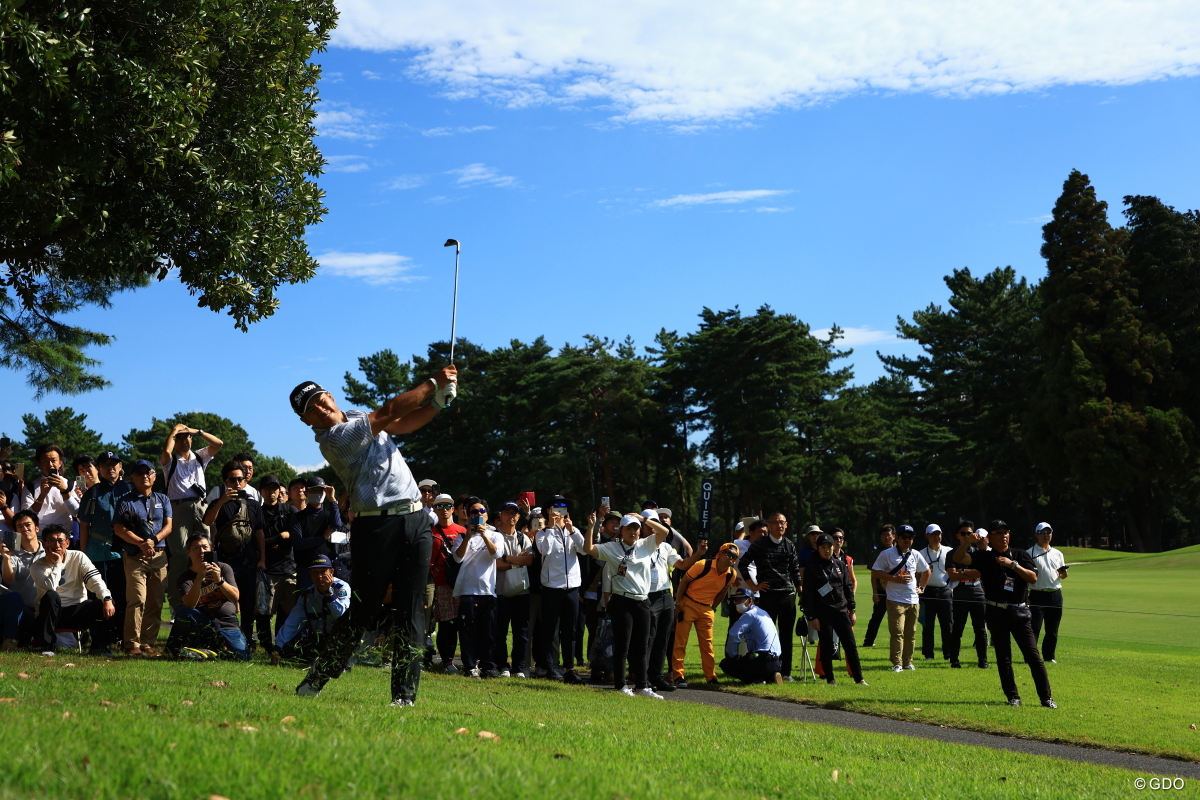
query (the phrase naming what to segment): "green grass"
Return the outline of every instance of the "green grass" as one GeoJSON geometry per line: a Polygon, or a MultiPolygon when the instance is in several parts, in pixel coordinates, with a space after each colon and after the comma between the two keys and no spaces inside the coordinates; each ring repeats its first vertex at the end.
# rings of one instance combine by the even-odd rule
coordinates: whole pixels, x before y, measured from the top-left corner
{"type": "Polygon", "coordinates": [[[1,798],[314,798],[420,797],[583,798],[769,798],[798,797],[929,798],[1101,798],[1129,792],[1137,773],[1052,759],[797,723],[700,706],[627,698],[609,691],[514,679],[483,682],[437,675],[426,676],[417,708],[387,708],[387,674],[362,667],[329,685],[320,699],[300,699],[291,692],[301,673],[262,664],[172,663],[21,655],[0,657],[4,695],[16,700],[0,703],[0,745],[7,756],[0,777],[1,798]],[[481,729],[499,735],[498,742],[478,738],[481,729]],[[766,757],[747,757],[756,748],[766,757]]]}
{"type": "MultiPolygon", "coordinates": [[[[1016,650],[1015,674],[1024,699],[1032,704],[1015,710],[1005,705],[994,666],[985,672],[968,666],[956,671],[941,660],[939,636],[938,661],[926,662],[920,659],[920,626],[917,630],[916,671],[893,674],[888,663],[886,621],[873,649],[859,649],[869,687],[864,689],[842,679],[836,688],[810,682],[754,687],[726,686],[728,690],[955,727],[1200,761],[1200,731],[1190,729],[1200,718],[1200,584],[1200,546],[1165,553],[1073,567],[1063,589],[1065,610],[1056,664],[1047,664],[1058,712],[1040,708],[1028,670],[1016,650]],[[1153,616],[1129,611],[1146,611],[1179,616],[1153,616]]],[[[856,630],[860,644],[869,612],[865,575],[860,575],[860,600],[863,613],[856,630]]],[[[963,654],[971,660],[973,634],[968,630],[963,654]]],[[[717,642],[724,642],[724,619],[718,623],[717,642]]]]}
{"type": "Polygon", "coordinates": [[[1071,564],[1103,562],[1142,557],[1147,554],[1125,551],[1115,551],[1096,548],[1070,547],[1060,547],[1059,550],[1063,553],[1067,563],[1071,564]]]}

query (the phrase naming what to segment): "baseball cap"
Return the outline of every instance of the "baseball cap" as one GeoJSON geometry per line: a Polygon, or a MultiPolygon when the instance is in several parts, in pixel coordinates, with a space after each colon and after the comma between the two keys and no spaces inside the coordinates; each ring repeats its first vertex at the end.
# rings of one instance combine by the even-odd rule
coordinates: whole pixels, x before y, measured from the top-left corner
{"type": "Polygon", "coordinates": [[[816,546],[827,545],[834,545],[834,541],[833,537],[826,533],[822,533],[817,537],[816,542],[816,546]]]}
{"type": "Polygon", "coordinates": [[[289,399],[294,412],[298,415],[301,415],[307,411],[309,405],[315,397],[328,391],[316,383],[311,381],[305,381],[294,388],[290,394],[289,399]]]}
{"type": "Polygon", "coordinates": [[[939,525],[935,524],[930,524],[926,527],[925,534],[929,535],[933,533],[942,533],[942,530],[939,525]]]}
{"type": "Polygon", "coordinates": [[[908,525],[900,525],[897,531],[897,535],[900,536],[914,537],[915,533],[914,529],[908,525]]]}
{"type": "Polygon", "coordinates": [[[270,485],[278,486],[282,486],[282,483],[278,477],[273,473],[269,473],[262,478],[259,483],[259,489],[270,485]]]}
{"type": "Polygon", "coordinates": [[[737,598],[752,598],[753,594],[750,590],[744,587],[740,587],[732,593],[732,597],[737,598]]]}
{"type": "Polygon", "coordinates": [[[668,508],[659,507],[657,510],[659,516],[673,517],[672,511],[668,508]]]}
{"type": "Polygon", "coordinates": [[[112,451],[103,451],[95,458],[95,463],[100,464],[106,461],[113,461],[120,462],[122,460],[118,454],[112,451]]]}
{"type": "Polygon", "coordinates": [[[744,526],[743,522],[739,521],[735,526],[734,530],[735,532],[743,530],[744,526]]]}
{"type": "Polygon", "coordinates": [[[433,503],[435,505],[446,503],[454,504],[454,500],[452,496],[443,493],[438,495],[434,498],[433,503]]]}
{"type": "Polygon", "coordinates": [[[148,460],[144,459],[139,459],[133,466],[131,471],[135,473],[144,468],[152,472],[155,471],[155,465],[148,460]]]}
{"type": "Polygon", "coordinates": [[[646,508],[641,511],[641,516],[646,519],[650,519],[659,520],[659,516],[658,511],[654,508],[646,508]]]}
{"type": "Polygon", "coordinates": [[[1045,531],[1049,531],[1053,532],[1053,528],[1049,523],[1045,522],[1041,522],[1037,524],[1035,529],[1035,533],[1039,533],[1045,531]]]}
{"type": "Polygon", "coordinates": [[[991,521],[991,532],[998,532],[1002,530],[1011,530],[1006,522],[1002,520],[996,519],[991,521]]]}
{"type": "Polygon", "coordinates": [[[610,509],[605,515],[604,519],[622,519],[623,515],[618,511],[610,509]]]}
{"type": "Polygon", "coordinates": [[[644,510],[648,508],[657,508],[658,504],[654,501],[649,499],[644,501],[641,505],[641,510],[644,510]]]}
{"type": "Polygon", "coordinates": [[[737,545],[731,542],[727,542],[720,547],[717,552],[718,555],[727,552],[731,553],[735,558],[740,559],[741,557],[741,552],[737,545]]]}
{"type": "Polygon", "coordinates": [[[989,535],[989,530],[982,528],[978,528],[975,530],[975,534],[985,536],[989,535]]]}
{"type": "Polygon", "coordinates": [[[314,557],[307,567],[310,569],[315,569],[334,568],[331,559],[325,555],[321,554],[314,557]]]}
{"type": "Polygon", "coordinates": [[[621,519],[620,527],[623,528],[630,525],[636,525],[641,526],[645,519],[640,515],[630,514],[626,514],[621,519]]]}
{"type": "Polygon", "coordinates": [[[426,479],[418,482],[418,488],[421,489],[427,487],[437,487],[438,483],[434,480],[430,479],[426,479]]]}
{"type": "Polygon", "coordinates": [[[556,494],[551,499],[548,504],[549,507],[567,507],[567,500],[563,495],[556,494]]]}
{"type": "Polygon", "coordinates": [[[518,504],[512,501],[508,501],[501,505],[497,512],[507,511],[511,511],[520,512],[520,508],[518,504]]]}
{"type": "Polygon", "coordinates": [[[305,480],[305,485],[306,489],[320,488],[324,488],[326,485],[323,479],[318,476],[313,476],[305,480]]]}

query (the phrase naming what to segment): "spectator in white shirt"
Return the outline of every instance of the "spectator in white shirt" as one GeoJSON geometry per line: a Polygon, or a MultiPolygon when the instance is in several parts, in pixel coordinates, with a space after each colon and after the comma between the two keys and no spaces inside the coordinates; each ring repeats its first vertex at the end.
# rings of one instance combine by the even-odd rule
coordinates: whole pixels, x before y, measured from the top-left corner
{"type": "Polygon", "coordinates": [[[206,506],[204,500],[207,491],[204,473],[205,468],[223,447],[224,442],[213,434],[180,423],[175,425],[169,433],[159,457],[159,464],[163,468],[166,493],[171,503],[172,513],[172,528],[167,540],[168,554],[168,569],[166,588],[172,609],[182,602],[177,580],[190,565],[185,543],[192,534],[209,532],[203,521],[206,506]],[[194,436],[200,436],[207,444],[198,450],[192,450],[194,436]]]}
{"type": "Polygon", "coordinates": [[[499,521],[498,528],[504,540],[504,546],[497,567],[498,573],[497,621],[495,641],[495,661],[501,677],[527,677],[529,669],[530,615],[529,568],[533,561],[532,540],[524,533],[516,529],[522,515],[518,504],[510,501],[505,503],[498,512],[499,521]],[[511,661],[508,643],[508,635],[510,627],[512,634],[511,661]]]}
{"type": "Polygon", "coordinates": [[[882,551],[871,568],[872,576],[885,587],[890,638],[890,657],[893,672],[916,669],[912,663],[915,629],[919,612],[919,596],[929,576],[929,566],[921,555],[912,549],[915,533],[911,526],[901,525],[896,534],[896,544],[882,551]]]}
{"type": "Polygon", "coordinates": [[[666,564],[659,566],[655,558],[659,545],[664,543],[670,533],[670,528],[655,520],[634,515],[625,515],[620,522],[620,540],[595,545],[590,528],[585,539],[584,552],[607,565],[606,571],[611,582],[611,596],[607,607],[614,633],[613,656],[614,688],[630,696],[637,694],[654,699],[664,699],[649,686],[647,672],[651,609],[649,598],[652,568],[666,570],[666,564]],[[627,661],[636,685],[632,690],[625,683],[627,661]],[[640,537],[644,525],[654,536],[640,537]]]}
{"type": "Polygon", "coordinates": [[[1050,663],[1056,663],[1056,653],[1058,634],[1063,612],[1063,602],[1061,590],[1061,581],[1069,576],[1063,553],[1051,545],[1053,530],[1048,522],[1040,522],[1035,529],[1036,544],[1028,550],[1036,566],[1038,580],[1030,587],[1029,602],[1035,644],[1040,636],[1043,620],[1045,624],[1045,636],[1041,643],[1041,653],[1044,660],[1050,663]]]}
{"type": "Polygon", "coordinates": [[[924,610],[924,623],[922,627],[922,653],[925,660],[935,660],[934,632],[936,624],[941,630],[942,652],[944,659],[949,660],[950,654],[949,645],[953,638],[953,603],[947,568],[951,566],[954,548],[942,544],[943,532],[937,524],[929,524],[926,529],[927,546],[919,552],[929,565],[929,577],[920,598],[920,604],[924,610]]]}
{"type": "Polygon", "coordinates": [[[22,507],[37,514],[40,526],[43,531],[51,525],[61,525],[68,531],[73,529],[73,518],[79,511],[79,499],[64,474],[64,453],[57,444],[43,444],[36,449],[35,458],[41,474],[34,482],[27,483],[23,494],[22,507]]]}
{"type": "Polygon", "coordinates": [[[432,507],[434,502],[435,497],[439,494],[439,488],[437,482],[431,479],[426,479],[418,482],[418,487],[421,497],[421,502],[431,520],[431,524],[437,524],[438,520],[438,516],[432,507]]]}
{"type": "Polygon", "coordinates": [[[45,656],[53,656],[57,640],[56,628],[88,629],[101,619],[110,619],[115,613],[115,607],[98,570],[82,551],[68,550],[69,536],[64,526],[55,524],[45,527],[43,534],[45,555],[31,564],[31,572],[37,595],[35,600],[38,611],[35,624],[39,643],[45,656]],[[88,599],[87,590],[94,593],[99,599],[88,599]]]}
{"type": "Polygon", "coordinates": [[[541,575],[541,597],[542,651],[538,653],[540,670],[553,679],[573,684],[583,683],[574,670],[576,622],[579,612],[579,589],[582,582],[578,556],[584,545],[583,535],[572,525],[565,498],[557,494],[543,510],[546,527],[536,533],[535,545],[542,558],[541,575]],[[564,672],[559,672],[553,663],[551,645],[555,629],[558,631],[564,672]]]}
{"type": "Polygon", "coordinates": [[[495,642],[497,561],[504,553],[504,536],[487,524],[488,510],[486,502],[471,495],[462,503],[466,514],[467,532],[461,537],[453,556],[460,566],[453,593],[459,600],[459,629],[462,647],[462,660],[468,675],[478,678],[497,678],[494,660],[495,642]]]}

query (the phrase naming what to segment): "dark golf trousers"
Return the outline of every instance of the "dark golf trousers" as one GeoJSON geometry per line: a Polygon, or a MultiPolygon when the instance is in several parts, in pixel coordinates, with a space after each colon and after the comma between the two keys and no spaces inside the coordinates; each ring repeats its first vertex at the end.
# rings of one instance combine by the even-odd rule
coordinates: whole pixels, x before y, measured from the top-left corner
{"type": "Polygon", "coordinates": [[[857,681],[864,679],[851,624],[847,612],[819,608],[817,618],[820,624],[818,635],[821,657],[822,670],[827,681],[835,677],[833,665],[833,640],[835,632],[845,651],[853,679],[857,681]]]}
{"type": "Polygon", "coordinates": [[[886,596],[880,595],[880,601],[873,603],[873,607],[871,616],[869,620],[863,642],[863,647],[868,647],[873,646],[881,624],[885,618],[887,613],[886,596]]]}
{"type": "Polygon", "coordinates": [[[494,670],[496,606],[495,596],[465,595],[460,598],[459,613],[463,666],[469,670],[477,667],[483,670],[494,670]]]}
{"type": "Polygon", "coordinates": [[[790,591],[773,591],[767,590],[761,592],[755,603],[770,616],[777,629],[781,647],[781,671],[784,676],[790,675],[792,665],[793,641],[797,610],[795,593],[790,591]]]}
{"type": "MultiPolygon", "coordinates": [[[[254,633],[256,616],[255,611],[257,588],[257,564],[248,566],[242,565],[234,567],[234,576],[239,592],[239,600],[237,604],[239,609],[239,625],[247,644],[248,649],[254,646],[254,633]]],[[[262,631],[260,627],[260,636],[262,631]]]]}
{"type": "Polygon", "coordinates": [[[524,594],[511,597],[497,597],[497,619],[494,660],[498,669],[511,668],[512,672],[529,670],[530,627],[530,594],[524,594]],[[510,627],[512,632],[511,661],[507,639],[510,627]]]}
{"type": "Polygon", "coordinates": [[[775,674],[782,672],[779,657],[765,651],[760,651],[739,657],[725,657],[719,665],[722,672],[729,676],[748,684],[773,682],[775,674]]]}
{"type": "Polygon", "coordinates": [[[647,678],[647,660],[651,612],[649,600],[636,600],[613,593],[606,610],[613,625],[614,640],[613,649],[613,671],[615,688],[620,689],[625,686],[626,662],[632,675],[636,688],[640,690],[649,686],[647,678]]]}
{"type": "Polygon", "coordinates": [[[351,603],[348,611],[335,622],[317,659],[310,670],[307,682],[319,691],[329,679],[339,677],[359,644],[363,632],[375,629],[387,588],[392,585],[392,607],[394,611],[391,686],[392,700],[402,699],[415,700],[419,686],[425,639],[424,609],[425,589],[432,547],[431,518],[422,510],[402,516],[358,516],[352,522],[351,535],[354,544],[354,565],[351,603]]]}
{"type": "Polygon", "coordinates": [[[674,640],[674,605],[673,596],[670,589],[652,593],[649,597],[650,616],[649,633],[649,647],[647,665],[647,675],[649,680],[664,680],[668,650],[674,640]]]}
{"type": "Polygon", "coordinates": [[[1045,636],[1042,640],[1041,649],[1044,660],[1055,660],[1059,631],[1063,610],[1063,602],[1061,590],[1047,591],[1037,591],[1031,590],[1029,594],[1029,604],[1031,608],[1033,633],[1036,641],[1040,635],[1044,619],[1045,625],[1045,636]]]}
{"type": "Polygon", "coordinates": [[[978,663],[982,664],[987,662],[988,637],[985,608],[985,598],[981,588],[976,585],[966,585],[960,583],[953,591],[954,602],[952,612],[953,624],[947,654],[952,663],[960,660],[961,645],[969,616],[974,635],[974,644],[978,663]]]}
{"type": "Polygon", "coordinates": [[[986,610],[987,624],[992,636],[992,643],[1003,692],[1009,700],[1020,697],[1013,671],[1011,640],[1015,640],[1029,667],[1040,700],[1044,701],[1051,698],[1051,690],[1046,669],[1037,647],[1030,621],[1013,622],[1008,609],[987,605],[986,610]]]}
{"type": "Polygon", "coordinates": [[[122,558],[94,563],[110,593],[116,612],[110,619],[97,623],[93,630],[94,638],[92,644],[93,650],[103,650],[122,641],[125,616],[124,611],[127,601],[127,584],[122,558]]]}
{"type": "Polygon", "coordinates": [[[935,625],[941,629],[942,653],[945,658],[949,660],[949,644],[953,636],[953,604],[951,592],[947,587],[927,587],[921,595],[920,603],[924,612],[924,623],[922,627],[922,655],[926,658],[935,658],[935,625]]]}
{"type": "Polygon", "coordinates": [[[541,621],[543,632],[543,649],[540,655],[540,667],[549,670],[553,668],[553,651],[552,644],[554,632],[558,632],[563,669],[572,670],[574,665],[576,624],[579,616],[579,588],[560,589],[543,586],[541,590],[541,621]]]}
{"type": "Polygon", "coordinates": [[[74,605],[63,606],[60,595],[52,589],[44,594],[39,604],[35,622],[35,641],[46,650],[55,650],[57,642],[56,628],[79,630],[88,630],[98,621],[102,619],[102,602],[96,598],[74,605]]]}

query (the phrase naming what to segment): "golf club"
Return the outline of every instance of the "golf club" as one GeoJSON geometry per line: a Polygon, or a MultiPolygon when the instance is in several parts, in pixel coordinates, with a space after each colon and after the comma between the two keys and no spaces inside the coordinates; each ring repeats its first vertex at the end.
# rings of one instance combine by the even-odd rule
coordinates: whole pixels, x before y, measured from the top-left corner
{"type": "MultiPolygon", "coordinates": [[[[461,247],[459,241],[455,239],[447,239],[443,247],[455,246],[455,270],[452,309],[452,324],[450,340],[450,352],[449,363],[453,366],[456,335],[456,322],[457,296],[461,247]]],[[[446,406],[450,405],[451,401],[456,397],[456,384],[453,383],[446,387],[446,406]]]]}

